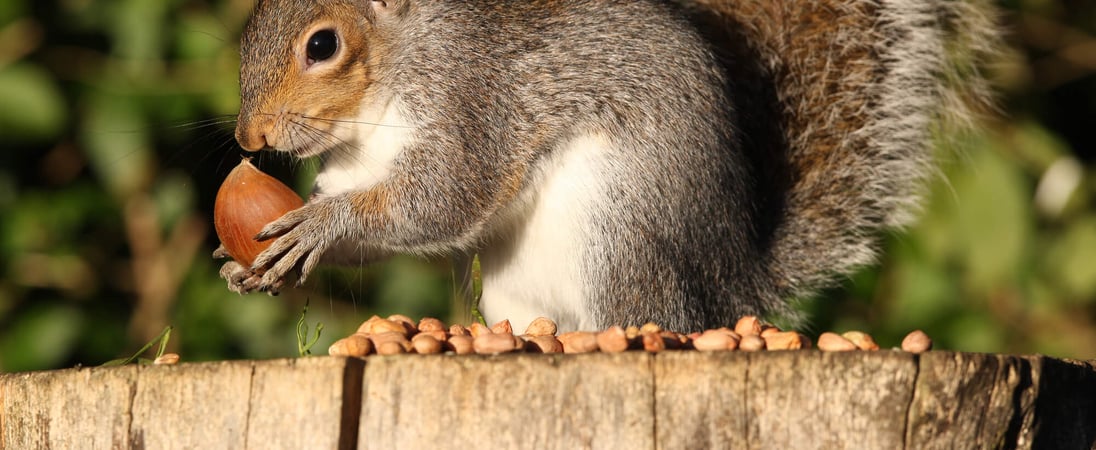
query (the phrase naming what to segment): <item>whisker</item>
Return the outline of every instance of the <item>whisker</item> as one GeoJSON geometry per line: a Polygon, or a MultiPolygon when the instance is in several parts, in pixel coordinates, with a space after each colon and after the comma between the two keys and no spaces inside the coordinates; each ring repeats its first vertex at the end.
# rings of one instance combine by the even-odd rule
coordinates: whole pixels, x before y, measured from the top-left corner
{"type": "Polygon", "coordinates": [[[345,124],[352,124],[369,125],[381,127],[400,128],[405,128],[409,129],[414,127],[406,125],[397,125],[355,120],[345,119],[337,119],[302,115],[301,118],[323,122],[345,124]]]}
{"type": "MultiPolygon", "coordinates": [[[[314,142],[323,142],[328,150],[338,157],[347,158],[357,164],[363,169],[370,168],[369,162],[377,162],[371,158],[367,152],[363,152],[361,147],[351,143],[330,132],[320,129],[310,124],[298,121],[290,121],[296,127],[302,136],[306,135],[314,142]]],[[[369,169],[371,173],[373,169],[369,169]]]]}
{"type": "Polygon", "coordinates": [[[224,126],[232,124],[236,121],[235,115],[220,115],[194,121],[180,122],[158,127],[162,130],[168,130],[188,132],[204,131],[202,133],[192,138],[169,154],[166,162],[170,164],[176,163],[182,156],[190,154],[190,150],[200,147],[207,147],[207,143],[213,142],[212,149],[202,152],[202,156],[197,162],[202,163],[215,152],[229,148],[234,140],[234,133],[231,127],[224,126]]]}

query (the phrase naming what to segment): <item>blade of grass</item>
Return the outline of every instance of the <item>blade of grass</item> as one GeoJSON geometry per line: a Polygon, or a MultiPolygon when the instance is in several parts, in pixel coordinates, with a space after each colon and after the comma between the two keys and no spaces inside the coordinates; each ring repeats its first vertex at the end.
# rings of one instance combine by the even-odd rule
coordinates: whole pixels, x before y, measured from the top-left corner
{"type": "Polygon", "coordinates": [[[318,322],[315,329],[315,335],[312,340],[308,340],[308,335],[309,327],[306,322],[306,318],[309,305],[309,300],[307,298],[301,314],[297,322],[296,332],[298,351],[298,355],[302,357],[311,355],[311,349],[320,338],[323,328],[323,322],[318,322]]]}
{"type": "Polygon", "coordinates": [[[147,363],[151,361],[139,357],[148,350],[159,340],[160,344],[157,354],[158,357],[163,354],[166,348],[173,326],[167,326],[157,337],[147,343],[139,350],[131,356],[127,358],[122,358],[111,360],[101,364],[101,367],[107,367],[127,365],[136,362],[142,362],[147,363]]]}

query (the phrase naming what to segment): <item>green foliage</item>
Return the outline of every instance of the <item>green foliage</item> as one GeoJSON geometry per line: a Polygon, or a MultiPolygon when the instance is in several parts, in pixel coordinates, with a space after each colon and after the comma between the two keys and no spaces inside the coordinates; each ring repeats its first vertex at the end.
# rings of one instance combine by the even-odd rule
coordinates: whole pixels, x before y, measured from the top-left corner
{"type": "Polygon", "coordinates": [[[6,140],[25,141],[41,141],[55,138],[63,129],[66,120],[64,99],[58,87],[46,71],[37,65],[22,63],[16,63],[0,69],[0,97],[6,105],[20,105],[20,108],[0,108],[0,136],[4,136],[6,140]]]}
{"type": "Polygon", "coordinates": [[[297,339],[298,355],[302,357],[311,355],[311,349],[320,338],[323,328],[323,322],[317,323],[314,333],[313,339],[309,340],[308,337],[309,326],[306,321],[308,308],[307,300],[306,303],[302,309],[302,313],[296,324],[296,335],[297,339]]]}
{"type": "MultiPolygon", "coordinates": [[[[372,314],[450,317],[452,280],[446,264],[403,257],[362,270],[329,268],[319,271],[302,290],[288,289],[281,297],[231,294],[217,275],[220,263],[209,258],[217,243],[210,228],[212,204],[219,183],[239,159],[232,131],[239,102],[237,38],[253,2],[249,0],[90,0],[66,2],[0,1],[0,185],[0,372],[96,364],[132,354],[171,326],[171,340],[158,340],[187,360],[287,357],[327,346],[372,314]],[[309,319],[326,325],[309,340],[304,315],[296,316],[310,298],[309,319]]],[[[815,331],[859,329],[872,333],[883,345],[895,345],[910,329],[923,328],[945,348],[976,351],[1033,352],[1084,358],[1096,358],[1096,135],[1091,130],[1096,111],[1096,78],[1092,55],[1081,50],[1096,40],[1096,4],[1050,0],[1004,2],[1012,46],[992,72],[1001,89],[1001,116],[977,135],[940,137],[941,176],[932,184],[921,220],[906,232],[889,234],[880,264],[852,275],[845,285],[806,305],[815,331]]],[[[260,153],[258,165],[303,192],[307,190],[316,165],[260,153]]]]}
{"type": "Polygon", "coordinates": [[[126,365],[135,363],[142,364],[150,364],[165,354],[167,346],[170,341],[170,336],[172,327],[168,326],[157,337],[150,341],[135,353],[129,357],[116,359],[105,362],[101,366],[105,367],[126,365]],[[159,343],[158,349],[153,358],[141,358],[142,354],[151,349],[153,345],[159,343]]]}

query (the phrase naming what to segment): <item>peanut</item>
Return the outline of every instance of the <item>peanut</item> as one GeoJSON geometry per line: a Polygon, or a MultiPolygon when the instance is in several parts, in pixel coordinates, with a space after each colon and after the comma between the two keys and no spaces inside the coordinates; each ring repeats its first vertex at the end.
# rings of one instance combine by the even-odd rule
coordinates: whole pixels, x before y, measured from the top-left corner
{"type": "Polygon", "coordinates": [[[599,350],[596,334],[591,332],[583,331],[575,331],[562,334],[558,336],[558,340],[562,343],[564,349],[564,353],[587,353],[599,350]]]}
{"type": "Polygon", "coordinates": [[[525,338],[525,344],[524,349],[529,352],[538,353],[563,353],[564,349],[563,344],[553,335],[547,335],[531,336],[527,335],[525,338]]]}
{"type": "Polygon", "coordinates": [[[762,329],[762,325],[759,318],[755,316],[744,316],[735,325],[734,330],[736,333],[744,337],[747,335],[760,335],[762,329]]]}
{"type": "Polygon", "coordinates": [[[762,333],[768,350],[796,350],[804,348],[809,348],[809,344],[805,344],[806,337],[794,331],[779,331],[775,332],[771,332],[766,336],[762,333]]]}
{"type": "Polygon", "coordinates": [[[366,335],[359,333],[354,333],[346,338],[348,356],[362,357],[367,355],[373,351],[373,342],[366,335]]]}
{"type": "Polygon", "coordinates": [[[842,334],[842,336],[857,346],[860,350],[871,351],[879,350],[879,346],[869,334],[858,331],[849,331],[842,334]]]}
{"type": "Polygon", "coordinates": [[[434,354],[442,352],[442,345],[440,340],[429,334],[421,333],[414,336],[411,341],[412,346],[416,353],[423,354],[434,354]]]}
{"type": "Polygon", "coordinates": [[[515,336],[509,333],[486,333],[475,337],[473,343],[473,349],[478,354],[495,354],[511,352],[519,348],[516,344],[515,340],[515,336]]]}
{"type": "Polygon", "coordinates": [[[760,351],[766,348],[766,341],[757,334],[746,334],[748,335],[743,335],[738,345],[738,348],[743,351],[750,352],[760,351]]]}
{"type": "Polygon", "coordinates": [[[451,335],[445,345],[446,350],[451,351],[459,355],[469,354],[474,352],[474,345],[473,347],[474,339],[469,335],[451,335]]]}
{"type": "Polygon", "coordinates": [[[406,338],[411,334],[407,326],[403,323],[385,319],[377,319],[379,320],[373,321],[369,331],[364,331],[372,335],[380,334],[388,332],[394,332],[400,334],[406,338]]]}
{"type": "Polygon", "coordinates": [[[372,333],[372,326],[374,322],[382,319],[378,316],[374,314],[371,318],[363,322],[359,327],[357,331],[363,333],[372,333]]]}
{"type": "Polygon", "coordinates": [[[508,319],[503,320],[490,327],[491,332],[500,334],[507,333],[512,334],[513,332],[512,326],[508,319]]]}
{"type": "Polygon", "coordinates": [[[709,330],[693,339],[692,343],[694,348],[699,351],[731,351],[737,349],[739,345],[739,339],[730,333],[719,331],[721,330],[709,330]]]}
{"type": "Polygon", "coordinates": [[[478,337],[485,334],[491,334],[492,332],[489,328],[484,325],[478,322],[471,324],[468,328],[470,335],[474,338],[478,337]]]}
{"type": "Polygon", "coordinates": [[[394,322],[408,324],[414,326],[415,322],[409,317],[405,315],[399,314],[392,314],[387,319],[394,322]]]}
{"type": "Polygon", "coordinates": [[[859,350],[856,344],[838,334],[831,332],[825,332],[820,335],[818,339],[817,345],[820,350],[830,352],[838,352],[859,350]]]}
{"type": "Polygon", "coordinates": [[[932,339],[925,333],[921,330],[915,330],[907,335],[903,340],[901,344],[902,350],[912,353],[922,353],[931,350],[933,345],[932,339]]]}
{"type": "Polygon", "coordinates": [[[661,334],[657,332],[642,332],[641,335],[642,343],[645,351],[658,353],[666,349],[666,344],[665,340],[661,334]]]}
{"type": "Polygon", "coordinates": [[[153,365],[172,365],[177,364],[180,360],[180,356],[176,353],[165,353],[155,358],[153,365]]]}
{"type": "Polygon", "coordinates": [[[549,319],[543,317],[539,317],[533,320],[528,326],[525,331],[525,335],[536,336],[554,336],[557,332],[557,327],[556,323],[549,319]]]}
{"type": "Polygon", "coordinates": [[[411,347],[410,341],[401,332],[395,331],[389,331],[385,332],[368,335],[372,343],[378,354],[394,354],[390,348],[388,353],[382,353],[381,348],[383,344],[394,343],[398,345],[403,349],[402,353],[409,351],[411,347]]]}
{"type": "Polygon", "coordinates": [[[376,345],[376,351],[378,355],[393,355],[407,353],[408,349],[402,343],[395,341],[382,341],[376,345]]]}
{"type": "Polygon", "coordinates": [[[445,331],[446,329],[444,323],[440,320],[435,318],[425,317],[420,320],[418,325],[418,329],[420,332],[437,331],[445,331]]]}
{"type": "Polygon", "coordinates": [[[625,330],[619,326],[613,326],[603,331],[596,334],[596,340],[600,351],[605,352],[616,353],[626,351],[629,346],[629,342],[627,338],[625,330]]]}
{"type": "Polygon", "coordinates": [[[443,330],[432,330],[428,331],[421,331],[414,336],[423,335],[428,335],[434,338],[439,341],[444,341],[450,336],[447,332],[443,330]]]}

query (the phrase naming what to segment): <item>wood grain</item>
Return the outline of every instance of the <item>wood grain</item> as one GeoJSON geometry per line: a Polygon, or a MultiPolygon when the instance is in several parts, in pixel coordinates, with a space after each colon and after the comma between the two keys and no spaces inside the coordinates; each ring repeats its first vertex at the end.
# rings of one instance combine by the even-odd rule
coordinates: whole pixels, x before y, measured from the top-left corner
{"type": "Polygon", "coordinates": [[[917,370],[915,357],[907,353],[890,351],[829,353],[816,351],[750,353],[747,408],[750,422],[748,437],[751,448],[799,448],[842,449],[893,448],[903,441],[905,432],[905,413],[912,397],[917,370]]]}
{"type": "Polygon", "coordinates": [[[359,443],[360,449],[479,448],[490,442],[490,448],[653,448],[654,419],[650,413],[654,392],[650,373],[651,355],[636,352],[619,354],[459,356],[427,355],[371,358],[367,364],[359,443]]]}
{"type": "Polygon", "coordinates": [[[748,428],[750,416],[746,409],[748,396],[747,378],[749,366],[748,354],[736,352],[663,352],[654,359],[655,394],[654,415],[657,422],[655,437],[657,447],[663,449],[691,449],[704,448],[723,449],[748,447],[748,428]]]}
{"type": "Polygon", "coordinates": [[[829,353],[811,350],[779,352],[682,352],[563,355],[517,354],[493,356],[407,355],[361,359],[322,357],[294,359],[75,369],[0,375],[0,449],[49,448],[351,449],[452,448],[626,448],[630,449],[759,448],[1015,448],[1019,449],[1096,448],[1096,368],[1090,363],[1042,357],[938,352],[916,355],[895,351],[829,353]]]}
{"type": "Polygon", "coordinates": [[[37,372],[0,375],[0,449],[72,448],[126,448],[131,424],[130,404],[135,394],[137,367],[129,366],[110,369],[74,369],[49,372],[37,372]]]}

